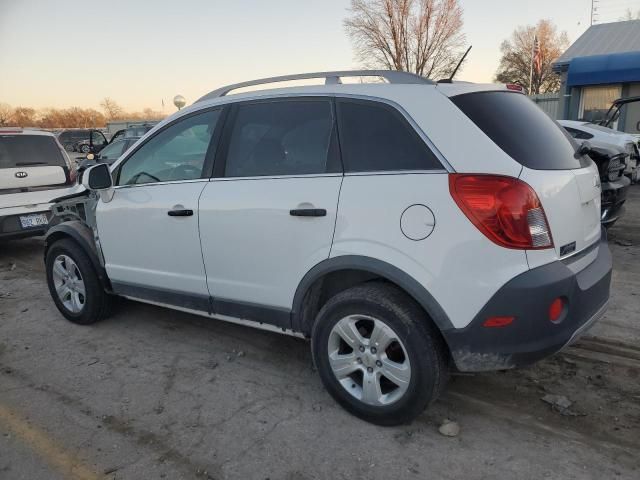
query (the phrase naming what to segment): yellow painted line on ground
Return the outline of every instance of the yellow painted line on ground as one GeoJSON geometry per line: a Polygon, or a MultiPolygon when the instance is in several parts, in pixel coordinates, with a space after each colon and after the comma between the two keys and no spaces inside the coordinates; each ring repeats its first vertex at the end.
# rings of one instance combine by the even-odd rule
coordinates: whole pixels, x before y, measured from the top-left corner
{"type": "Polygon", "coordinates": [[[59,446],[58,442],[51,438],[43,431],[31,425],[17,413],[0,404],[0,423],[5,425],[13,434],[21,440],[41,457],[52,467],[60,471],[66,478],[74,480],[103,480],[105,476],[97,474],[95,471],[85,465],[78,459],[59,446]]]}

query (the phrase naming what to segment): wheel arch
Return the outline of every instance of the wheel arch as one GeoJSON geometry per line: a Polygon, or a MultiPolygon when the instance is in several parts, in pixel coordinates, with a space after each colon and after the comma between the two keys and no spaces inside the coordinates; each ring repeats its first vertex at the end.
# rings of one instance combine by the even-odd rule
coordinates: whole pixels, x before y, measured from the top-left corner
{"type": "Polygon", "coordinates": [[[318,304],[323,304],[323,291],[326,287],[325,280],[339,284],[328,288],[334,292],[329,296],[359,283],[374,280],[382,280],[394,284],[400,288],[421,306],[441,332],[454,328],[449,318],[437,301],[424,286],[404,271],[386,262],[371,257],[351,255],[345,255],[325,260],[313,267],[303,278],[296,289],[292,309],[292,330],[301,332],[306,336],[310,336],[315,316],[319,310],[318,304]]]}
{"type": "Polygon", "coordinates": [[[103,287],[107,291],[111,291],[111,285],[105,269],[100,259],[99,253],[91,229],[85,224],[79,221],[74,220],[61,223],[54,226],[48,230],[45,237],[44,254],[45,258],[50,247],[56,242],[66,238],[75,242],[78,246],[82,248],[89,258],[94,268],[103,287]]]}

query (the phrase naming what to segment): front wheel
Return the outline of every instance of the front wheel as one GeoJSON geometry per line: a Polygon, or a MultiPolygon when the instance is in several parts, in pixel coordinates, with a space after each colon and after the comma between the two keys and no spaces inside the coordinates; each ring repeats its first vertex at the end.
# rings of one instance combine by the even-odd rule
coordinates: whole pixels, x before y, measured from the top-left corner
{"type": "Polygon", "coordinates": [[[81,144],[80,151],[83,153],[89,153],[91,149],[89,145],[85,144],[83,144],[82,146],[81,144]]]}
{"type": "Polygon", "coordinates": [[[424,312],[413,300],[395,286],[379,283],[370,283],[351,288],[331,298],[318,314],[312,335],[313,357],[324,385],[335,400],[351,413],[365,420],[381,425],[395,425],[405,423],[415,418],[438,396],[448,378],[447,357],[441,337],[424,312]]]}
{"type": "Polygon", "coordinates": [[[110,297],[104,290],[93,265],[87,255],[81,247],[71,239],[62,239],[53,243],[47,251],[45,261],[48,288],[56,306],[63,316],[71,322],[84,325],[94,323],[106,317],[109,313],[111,301],[110,297]]]}

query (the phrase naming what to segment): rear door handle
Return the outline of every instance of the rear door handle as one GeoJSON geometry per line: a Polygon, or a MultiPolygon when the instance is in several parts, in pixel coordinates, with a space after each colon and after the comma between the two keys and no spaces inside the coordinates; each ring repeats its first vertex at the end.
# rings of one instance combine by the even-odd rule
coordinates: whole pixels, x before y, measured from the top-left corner
{"type": "Polygon", "coordinates": [[[193,210],[189,209],[173,209],[167,212],[169,216],[174,216],[172,217],[179,216],[193,216],[193,210]]]}
{"type": "Polygon", "coordinates": [[[289,211],[291,216],[314,217],[323,217],[327,215],[327,209],[305,208],[301,208],[299,209],[293,209],[289,211]]]}

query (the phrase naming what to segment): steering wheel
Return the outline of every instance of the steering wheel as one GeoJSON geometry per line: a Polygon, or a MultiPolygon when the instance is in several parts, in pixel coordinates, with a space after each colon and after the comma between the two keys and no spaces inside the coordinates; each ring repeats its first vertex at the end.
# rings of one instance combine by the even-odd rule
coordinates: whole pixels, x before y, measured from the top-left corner
{"type": "Polygon", "coordinates": [[[202,172],[202,169],[189,164],[183,164],[177,166],[171,170],[170,177],[171,179],[176,180],[196,179],[200,177],[202,172]]]}

